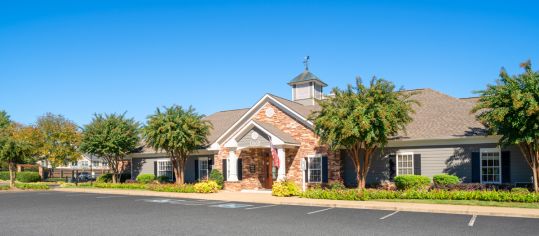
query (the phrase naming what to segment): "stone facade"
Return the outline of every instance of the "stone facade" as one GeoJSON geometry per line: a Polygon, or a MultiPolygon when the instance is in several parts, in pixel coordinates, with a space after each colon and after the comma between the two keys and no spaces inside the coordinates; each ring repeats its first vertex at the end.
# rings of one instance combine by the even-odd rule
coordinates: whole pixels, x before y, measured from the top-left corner
{"type": "MultiPolygon", "coordinates": [[[[339,156],[327,150],[327,148],[319,145],[318,138],[311,129],[289,115],[269,102],[266,102],[251,119],[269,124],[290,135],[301,144],[298,146],[285,146],[285,161],[286,179],[293,181],[299,186],[301,186],[303,173],[300,168],[301,159],[311,155],[319,154],[328,156],[328,182],[342,182],[341,160],[339,156]],[[265,114],[267,109],[273,109],[273,116],[269,117],[265,114]]],[[[264,161],[271,160],[270,148],[247,148],[236,151],[236,155],[242,160],[242,173],[243,179],[237,182],[229,182],[225,183],[225,189],[236,191],[242,189],[263,189],[272,186],[266,183],[264,167],[264,161]]],[[[222,145],[220,150],[215,156],[215,168],[222,171],[222,166],[223,160],[227,159],[229,155],[229,149],[222,145]]]]}

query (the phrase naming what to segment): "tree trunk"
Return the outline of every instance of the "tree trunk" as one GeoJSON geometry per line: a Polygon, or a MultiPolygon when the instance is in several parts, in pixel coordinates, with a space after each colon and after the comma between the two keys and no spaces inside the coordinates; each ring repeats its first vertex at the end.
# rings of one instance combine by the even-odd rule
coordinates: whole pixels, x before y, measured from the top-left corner
{"type": "Polygon", "coordinates": [[[11,160],[8,164],[9,173],[10,177],[10,188],[15,188],[15,182],[16,174],[15,165],[11,160]]]}
{"type": "Polygon", "coordinates": [[[175,169],[176,184],[180,184],[181,185],[185,183],[184,180],[184,166],[185,160],[181,157],[177,159],[175,163],[176,163],[174,167],[175,169]]]}
{"type": "Polygon", "coordinates": [[[535,192],[539,192],[539,185],[538,180],[539,176],[539,160],[538,162],[539,157],[539,153],[537,151],[533,153],[536,155],[532,157],[533,159],[532,171],[533,173],[533,180],[534,190],[535,192]]]}
{"type": "Polygon", "coordinates": [[[112,178],[113,183],[118,183],[118,175],[117,171],[113,171],[112,178]]]}

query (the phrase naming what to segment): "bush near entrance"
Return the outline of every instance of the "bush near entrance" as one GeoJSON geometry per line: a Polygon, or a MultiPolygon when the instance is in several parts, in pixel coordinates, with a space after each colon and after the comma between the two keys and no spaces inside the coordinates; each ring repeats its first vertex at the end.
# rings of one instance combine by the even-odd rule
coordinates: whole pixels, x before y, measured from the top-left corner
{"type": "Polygon", "coordinates": [[[284,197],[297,196],[301,193],[298,187],[294,182],[290,181],[283,181],[281,182],[275,182],[272,187],[272,194],[273,196],[284,197]]]}
{"type": "Polygon", "coordinates": [[[210,174],[209,179],[215,181],[220,187],[221,190],[224,186],[224,180],[223,175],[219,170],[215,169],[213,169],[210,174]]]}
{"type": "Polygon", "coordinates": [[[215,193],[219,191],[220,187],[216,182],[212,180],[207,180],[209,181],[202,181],[194,185],[194,188],[197,193],[215,193]]]}

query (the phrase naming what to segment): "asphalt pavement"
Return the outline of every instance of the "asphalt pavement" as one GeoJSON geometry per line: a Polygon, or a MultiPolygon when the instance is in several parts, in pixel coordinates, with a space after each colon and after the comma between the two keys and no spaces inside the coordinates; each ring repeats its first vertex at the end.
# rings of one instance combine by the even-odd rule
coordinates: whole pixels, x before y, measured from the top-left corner
{"type": "Polygon", "coordinates": [[[507,217],[422,213],[391,211],[279,205],[211,200],[184,199],[85,193],[75,193],[46,191],[40,192],[0,192],[0,235],[490,235],[539,235],[539,219],[507,217]]]}

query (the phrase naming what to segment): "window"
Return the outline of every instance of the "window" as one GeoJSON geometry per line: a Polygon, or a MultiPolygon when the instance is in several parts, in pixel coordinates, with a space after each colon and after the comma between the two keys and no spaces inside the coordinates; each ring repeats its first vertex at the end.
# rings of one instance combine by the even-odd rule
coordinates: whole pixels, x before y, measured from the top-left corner
{"type": "Polygon", "coordinates": [[[71,166],[76,167],[78,166],[78,162],[76,161],[75,161],[71,163],[71,166]]]}
{"type": "Polygon", "coordinates": [[[157,176],[165,176],[169,178],[169,180],[173,180],[173,176],[172,165],[170,161],[158,161],[157,164],[157,176]]]}
{"type": "Polygon", "coordinates": [[[81,164],[83,168],[88,167],[89,166],[89,162],[87,161],[82,161],[81,164]]]}
{"type": "Polygon", "coordinates": [[[481,183],[501,183],[501,169],[500,150],[495,148],[491,149],[481,149],[480,163],[481,169],[481,183]]]}
{"type": "Polygon", "coordinates": [[[199,176],[199,180],[209,179],[208,178],[208,172],[209,162],[208,158],[199,158],[199,176]]]}
{"type": "Polygon", "coordinates": [[[94,167],[98,167],[100,163],[99,161],[92,161],[92,166],[94,167]]]}
{"type": "Polygon", "coordinates": [[[322,182],[322,157],[320,156],[315,156],[313,157],[309,157],[308,160],[308,182],[314,183],[318,183],[322,182]]]}
{"type": "Polygon", "coordinates": [[[397,159],[396,161],[397,161],[396,165],[397,171],[397,176],[400,175],[413,175],[414,173],[414,162],[413,153],[400,153],[396,155],[397,159]]]}
{"type": "Polygon", "coordinates": [[[106,161],[102,161],[102,166],[105,166],[103,167],[108,166],[108,162],[106,161]]]}

